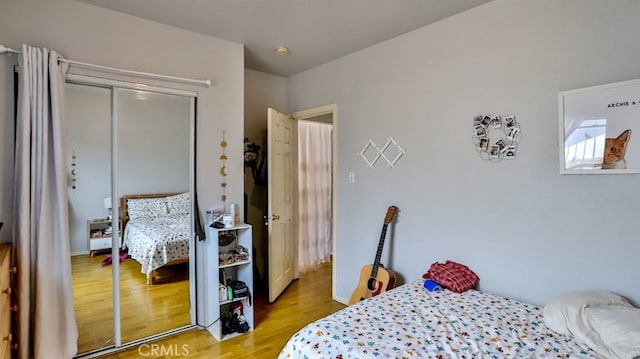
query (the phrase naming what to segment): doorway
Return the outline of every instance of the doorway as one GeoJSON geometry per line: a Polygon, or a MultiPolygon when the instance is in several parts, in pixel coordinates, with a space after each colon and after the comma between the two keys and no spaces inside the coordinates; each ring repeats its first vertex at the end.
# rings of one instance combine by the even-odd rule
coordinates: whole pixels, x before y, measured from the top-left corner
{"type": "MultiPolygon", "coordinates": [[[[247,205],[248,211],[247,220],[254,225],[254,251],[256,259],[254,264],[256,292],[269,296],[269,284],[275,282],[270,279],[272,273],[269,273],[269,258],[271,254],[268,249],[270,242],[269,236],[271,232],[269,226],[273,224],[273,213],[269,213],[267,199],[272,197],[268,192],[273,188],[265,183],[259,184],[255,176],[245,175],[245,189],[248,199],[247,205]]],[[[330,123],[333,129],[331,137],[331,174],[336,172],[337,156],[335,148],[336,140],[335,126],[337,119],[337,106],[332,104],[285,115],[293,120],[294,124],[298,120],[320,121],[324,123],[330,123]]],[[[287,240],[292,242],[284,244],[280,248],[293,248],[294,255],[293,266],[293,279],[298,279],[300,271],[298,264],[298,224],[297,216],[298,207],[296,203],[294,210],[295,216],[293,235],[287,240]]],[[[331,255],[332,263],[336,255],[335,230],[335,189],[336,178],[332,174],[331,179],[331,255]]],[[[258,164],[268,158],[269,165],[274,162],[271,156],[271,149],[267,147],[268,129],[263,134],[264,141],[256,143],[261,146],[258,164]]],[[[291,191],[287,196],[292,198],[292,202],[297,203],[299,196],[296,176],[298,172],[296,168],[288,173],[292,181],[291,191]]],[[[293,132],[293,146],[292,160],[294,164],[298,162],[297,139],[297,126],[292,126],[293,132]]],[[[332,264],[332,276],[331,283],[332,293],[335,293],[335,269],[332,264]]],[[[254,144],[253,138],[249,138],[250,143],[254,144]]]]}
{"type": "MultiPolygon", "coordinates": [[[[300,214],[308,211],[301,211],[299,206],[300,192],[297,165],[299,161],[298,145],[299,139],[297,121],[313,119],[320,120],[333,126],[336,118],[336,105],[330,105],[293,113],[289,115],[282,114],[272,109],[268,109],[268,146],[272,147],[285,141],[291,141],[290,148],[290,156],[283,152],[281,144],[267,151],[269,170],[268,201],[266,218],[268,251],[267,249],[269,302],[273,302],[287,287],[292,280],[299,278],[300,267],[300,256],[299,251],[302,246],[299,238],[300,214]],[[290,203],[293,216],[282,217],[280,211],[287,214],[285,203],[290,203]],[[287,226],[287,218],[292,218],[292,226],[287,226]],[[277,169],[290,168],[290,170],[282,172],[277,169]],[[283,137],[287,132],[292,134],[283,137]]],[[[331,176],[330,184],[331,200],[330,208],[331,238],[335,238],[334,222],[335,218],[335,177],[331,176]]],[[[330,160],[331,173],[335,172],[336,157],[335,144],[335,132],[331,130],[330,160]]],[[[335,255],[335,242],[331,241],[331,253],[335,255]]],[[[332,276],[332,292],[335,292],[335,281],[332,276]]],[[[336,271],[332,266],[332,274],[336,271]]],[[[309,227],[307,222],[304,227],[309,227]]]]}
{"type": "MultiPolygon", "coordinates": [[[[331,282],[332,293],[335,293],[335,269],[333,262],[336,255],[335,228],[336,179],[335,175],[337,162],[335,125],[337,118],[337,108],[335,104],[323,106],[292,113],[291,117],[297,122],[303,122],[307,121],[314,124],[329,126],[330,136],[314,135],[314,137],[324,137],[323,141],[328,149],[328,161],[321,160],[320,162],[328,162],[329,169],[329,183],[316,183],[314,191],[325,192],[330,197],[328,203],[321,205],[329,212],[319,217],[309,217],[301,207],[305,201],[307,189],[301,188],[303,185],[299,183],[302,169],[298,170],[298,178],[295,195],[297,219],[296,224],[296,269],[295,278],[300,278],[299,272],[304,269],[304,264],[313,265],[328,261],[331,266],[331,282]],[[320,229],[326,225],[330,226],[328,233],[320,230],[318,235],[324,237],[322,247],[327,245],[331,248],[322,248],[313,256],[301,246],[308,245],[302,237],[301,231],[306,232],[306,228],[313,227],[318,228],[320,224],[320,229]],[[299,258],[305,253],[306,258],[299,258]],[[324,219],[318,221],[322,216],[324,219]],[[311,221],[316,223],[309,223],[311,221]]],[[[298,149],[295,154],[294,158],[299,167],[308,166],[300,154],[300,148],[307,145],[299,141],[304,141],[305,136],[298,131],[296,135],[298,149]]],[[[322,198],[323,194],[316,197],[322,198]]]]}
{"type": "Polygon", "coordinates": [[[332,258],[332,197],[333,193],[332,178],[332,116],[325,115],[297,121],[298,157],[297,165],[298,191],[297,199],[298,217],[297,225],[298,231],[298,265],[302,271],[314,267],[319,264],[330,263],[332,258]]]}

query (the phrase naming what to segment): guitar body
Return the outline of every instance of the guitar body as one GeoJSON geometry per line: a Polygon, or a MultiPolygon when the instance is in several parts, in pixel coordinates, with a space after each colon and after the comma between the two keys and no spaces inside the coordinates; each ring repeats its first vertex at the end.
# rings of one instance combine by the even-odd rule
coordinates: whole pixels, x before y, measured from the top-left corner
{"type": "Polygon", "coordinates": [[[392,271],[387,269],[380,263],[380,259],[383,249],[384,241],[388,225],[397,214],[398,208],[394,206],[390,206],[385,217],[376,255],[375,259],[372,265],[366,265],[362,267],[360,274],[358,285],[351,296],[348,303],[349,305],[357,303],[361,300],[375,296],[387,290],[392,289],[395,285],[396,276],[392,271]]]}
{"type": "Polygon", "coordinates": [[[349,305],[354,304],[364,299],[372,297],[393,288],[395,285],[396,277],[394,271],[383,268],[381,264],[377,271],[376,277],[372,279],[371,274],[373,269],[373,265],[364,265],[361,270],[358,285],[351,296],[348,303],[349,305]]]}

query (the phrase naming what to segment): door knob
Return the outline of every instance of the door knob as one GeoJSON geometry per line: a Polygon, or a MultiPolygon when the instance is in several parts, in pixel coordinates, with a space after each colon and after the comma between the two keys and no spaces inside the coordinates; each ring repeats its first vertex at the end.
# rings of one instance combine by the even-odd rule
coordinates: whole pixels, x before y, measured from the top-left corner
{"type": "Polygon", "coordinates": [[[279,220],[280,218],[280,216],[276,214],[275,214],[273,215],[272,216],[272,220],[279,220]]]}

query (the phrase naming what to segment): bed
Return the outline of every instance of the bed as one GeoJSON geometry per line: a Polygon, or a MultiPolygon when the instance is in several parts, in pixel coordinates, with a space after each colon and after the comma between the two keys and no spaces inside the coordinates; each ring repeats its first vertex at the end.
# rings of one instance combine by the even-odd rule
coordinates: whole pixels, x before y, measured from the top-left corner
{"type": "Polygon", "coordinates": [[[162,267],[188,262],[191,221],[191,204],[188,192],[182,193],[136,194],[122,196],[121,201],[123,228],[123,248],[128,251],[128,255],[141,264],[141,273],[146,275],[147,285],[156,284],[157,270],[162,267]]]}
{"type": "Polygon", "coordinates": [[[292,336],[281,351],[279,358],[495,358],[603,358],[594,351],[571,336],[554,333],[544,325],[543,308],[472,289],[459,294],[447,289],[430,292],[423,287],[424,280],[417,280],[361,301],[306,326],[292,336]]]}

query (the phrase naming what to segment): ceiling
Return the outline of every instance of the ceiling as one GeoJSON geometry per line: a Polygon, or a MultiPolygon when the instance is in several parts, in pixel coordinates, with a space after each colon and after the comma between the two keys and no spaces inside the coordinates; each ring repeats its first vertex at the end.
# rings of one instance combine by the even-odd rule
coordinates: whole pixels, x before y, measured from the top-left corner
{"type": "Polygon", "coordinates": [[[77,0],[82,2],[242,44],[245,46],[245,68],[282,76],[289,76],[432,23],[490,1],[486,0],[179,0],[77,0]],[[289,47],[289,54],[285,56],[278,55],[275,49],[280,46],[289,47]]]}

